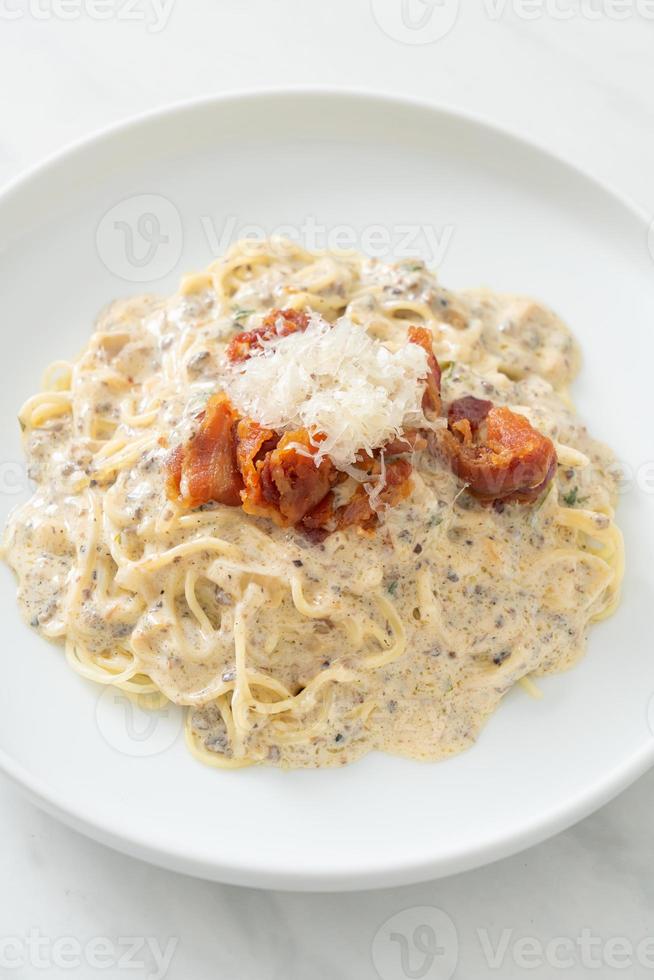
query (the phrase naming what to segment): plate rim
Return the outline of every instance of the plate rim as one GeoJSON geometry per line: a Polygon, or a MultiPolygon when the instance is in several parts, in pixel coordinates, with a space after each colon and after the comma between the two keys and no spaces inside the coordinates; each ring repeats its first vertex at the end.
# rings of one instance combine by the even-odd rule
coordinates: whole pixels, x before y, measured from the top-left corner
{"type": "MultiPolygon", "coordinates": [[[[597,779],[593,787],[563,801],[516,834],[513,830],[475,847],[452,852],[447,858],[428,858],[410,862],[396,858],[348,875],[345,871],[265,867],[208,859],[192,852],[156,844],[133,833],[128,835],[79,807],[72,808],[69,801],[22,765],[0,746],[0,771],[34,803],[73,829],[116,850],[176,872],[229,884],[297,891],[351,891],[410,884],[468,871],[510,856],[550,838],[578,822],[612,800],[654,765],[654,739],[642,745],[625,761],[597,779]]],[[[523,135],[488,117],[449,103],[354,86],[316,85],[288,85],[247,88],[176,101],[123,119],[67,143],[0,186],[0,208],[34,181],[47,177],[48,171],[102,143],[122,137],[146,124],[168,121],[192,111],[226,103],[284,100],[295,97],[373,102],[396,109],[419,109],[456,122],[462,122],[535,153],[602,192],[642,223],[645,240],[651,219],[645,208],[607,181],[529,137],[523,135]]]]}

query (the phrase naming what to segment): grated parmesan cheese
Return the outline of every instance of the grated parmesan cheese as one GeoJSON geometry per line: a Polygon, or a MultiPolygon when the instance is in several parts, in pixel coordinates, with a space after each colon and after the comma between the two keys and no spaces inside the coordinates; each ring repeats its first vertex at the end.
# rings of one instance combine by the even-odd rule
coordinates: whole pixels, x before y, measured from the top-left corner
{"type": "Polygon", "coordinates": [[[356,460],[358,450],[370,452],[402,434],[406,428],[427,424],[421,406],[428,370],[426,353],[419,345],[408,342],[395,352],[344,317],[332,324],[313,313],[306,331],[266,341],[249,359],[230,368],[224,386],[237,409],[266,427],[282,432],[305,428],[313,435],[323,433],[326,438],[317,444],[316,463],[328,454],[337,467],[347,471],[356,460]]]}

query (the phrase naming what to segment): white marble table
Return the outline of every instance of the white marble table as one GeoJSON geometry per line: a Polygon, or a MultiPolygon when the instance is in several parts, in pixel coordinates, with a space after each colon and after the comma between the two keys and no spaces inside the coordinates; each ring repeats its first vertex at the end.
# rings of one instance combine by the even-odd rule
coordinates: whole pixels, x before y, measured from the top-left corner
{"type": "MultiPolygon", "coordinates": [[[[654,4],[645,0],[538,0],[468,4],[445,36],[423,44],[456,13],[456,0],[439,0],[431,18],[422,0],[410,0],[408,29],[399,18],[402,0],[333,0],[329,3],[281,0],[0,0],[0,181],[7,180],[67,142],[132,114],[195,95],[271,85],[326,83],[411,94],[480,113],[547,146],[608,181],[654,214],[654,4]]],[[[3,780],[0,785],[0,977],[167,977],[171,980],[203,980],[216,977],[243,980],[349,980],[463,977],[650,976],[654,970],[654,856],[651,809],[654,804],[654,772],[590,819],[547,843],[497,865],[440,882],[380,892],[337,896],[310,896],[239,890],[177,876],[116,854],[71,832],[36,810],[3,780]]]]}

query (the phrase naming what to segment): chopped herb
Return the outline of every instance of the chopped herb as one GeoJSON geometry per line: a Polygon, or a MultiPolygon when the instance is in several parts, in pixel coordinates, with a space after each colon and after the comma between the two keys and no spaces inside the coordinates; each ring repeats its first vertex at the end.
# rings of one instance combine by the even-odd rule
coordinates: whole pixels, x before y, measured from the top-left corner
{"type": "Polygon", "coordinates": [[[432,514],[427,523],[427,527],[431,529],[440,525],[443,519],[441,513],[432,514]]]}
{"type": "Polygon", "coordinates": [[[293,565],[298,568],[303,566],[303,562],[299,559],[295,559],[294,561],[293,559],[293,565]]]}
{"type": "Polygon", "coordinates": [[[390,595],[395,596],[397,591],[398,586],[398,582],[395,580],[388,585],[387,590],[390,595]]]}
{"type": "Polygon", "coordinates": [[[25,431],[26,427],[26,424],[19,416],[18,420],[21,430],[21,431],[25,431]]]}
{"type": "Polygon", "coordinates": [[[576,503],[582,503],[588,498],[578,498],[578,487],[576,486],[566,494],[563,497],[564,502],[570,507],[574,507],[576,503]]]}
{"type": "Polygon", "coordinates": [[[249,309],[238,309],[234,315],[234,320],[239,320],[251,315],[256,311],[249,309]]]}

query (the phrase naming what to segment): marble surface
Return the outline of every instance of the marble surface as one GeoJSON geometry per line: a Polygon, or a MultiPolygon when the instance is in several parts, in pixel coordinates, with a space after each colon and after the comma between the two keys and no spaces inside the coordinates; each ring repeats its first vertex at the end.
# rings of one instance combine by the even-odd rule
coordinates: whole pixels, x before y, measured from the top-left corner
{"type": "MultiPolygon", "coordinates": [[[[528,3],[488,0],[459,9],[456,0],[411,0],[401,21],[401,0],[336,0],[320,4],[297,0],[27,0],[0,0],[0,181],[6,181],[66,143],[130,115],[196,95],[272,85],[326,83],[411,94],[482,114],[539,142],[604,179],[654,214],[654,58],[654,4],[641,0],[532,0],[528,3]]],[[[171,980],[269,980],[348,980],[469,977],[650,976],[654,968],[654,856],[651,811],[654,801],[654,773],[649,774],[602,811],[547,843],[485,869],[430,884],[378,892],[328,896],[282,894],[225,887],[178,876],[116,854],[69,831],[25,802],[14,788],[0,781],[0,977],[167,977],[171,980]]]]}

